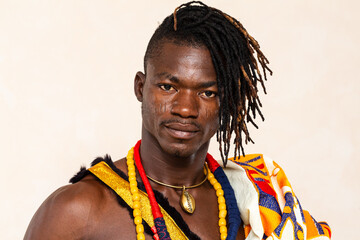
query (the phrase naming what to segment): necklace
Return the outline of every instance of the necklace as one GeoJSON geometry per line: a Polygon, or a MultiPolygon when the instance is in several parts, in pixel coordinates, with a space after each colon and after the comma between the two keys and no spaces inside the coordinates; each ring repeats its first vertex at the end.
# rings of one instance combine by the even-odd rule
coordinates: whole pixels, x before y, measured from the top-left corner
{"type": "Polygon", "coordinates": [[[205,173],[205,178],[199,183],[194,185],[188,186],[177,186],[164,183],[157,180],[147,175],[146,176],[152,181],[160,185],[176,189],[182,189],[182,193],[180,197],[180,205],[183,210],[188,213],[191,214],[195,211],[195,206],[196,208],[194,197],[185,189],[190,189],[198,187],[202,185],[208,178],[209,172],[207,168],[205,167],[204,167],[206,174],[205,173]]]}
{"type": "MultiPolygon", "coordinates": [[[[130,189],[133,200],[138,201],[139,199],[138,189],[136,181],[135,163],[148,195],[154,220],[154,228],[151,228],[154,234],[154,239],[167,240],[171,239],[166,227],[164,219],[148,179],[142,166],[139,151],[141,140],[137,142],[134,148],[130,149],[127,158],[129,180],[135,180],[130,182],[130,189]]],[[[227,207],[225,200],[228,190],[222,190],[222,186],[217,180],[214,174],[205,166],[207,173],[207,178],[214,188],[218,198],[219,220],[218,224],[220,233],[220,239],[226,239],[228,235],[226,223],[227,207]]],[[[141,240],[145,239],[144,230],[141,219],[141,206],[139,201],[137,205],[134,204],[133,208],[134,222],[136,226],[137,239],[141,240]]],[[[229,234],[233,236],[232,232],[235,232],[235,238],[239,224],[232,224],[232,220],[236,218],[229,214],[230,225],[235,227],[232,231],[230,228],[229,234]]],[[[209,157],[208,153],[207,162],[211,164],[210,168],[215,170],[213,162],[216,161],[209,157]]],[[[234,237],[229,239],[235,239],[234,237]]]]}

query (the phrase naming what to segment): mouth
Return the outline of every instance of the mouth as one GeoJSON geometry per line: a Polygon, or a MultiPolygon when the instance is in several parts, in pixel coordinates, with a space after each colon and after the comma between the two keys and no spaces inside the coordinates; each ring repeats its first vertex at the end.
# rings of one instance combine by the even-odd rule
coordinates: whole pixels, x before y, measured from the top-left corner
{"type": "Polygon", "coordinates": [[[192,138],[197,135],[198,131],[199,133],[199,128],[193,124],[188,124],[176,122],[171,122],[173,123],[168,123],[164,125],[168,133],[174,138],[183,140],[187,140],[192,138]]]}

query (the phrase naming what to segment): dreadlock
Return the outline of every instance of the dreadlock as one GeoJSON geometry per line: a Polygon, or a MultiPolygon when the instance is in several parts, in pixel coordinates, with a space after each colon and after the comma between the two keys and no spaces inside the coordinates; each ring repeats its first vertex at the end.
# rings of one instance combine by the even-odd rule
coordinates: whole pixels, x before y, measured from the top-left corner
{"type": "Polygon", "coordinates": [[[266,81],[266,70],[272,75],[272,71],[266,66],[269,62],[261,51],[258,42],[252,37],[248,33],[241,23],[234,18],[223,12],[217,9],[210,7],[199,1],[193,1],[181,5],[175,9],[173,14],[165,18],[161,25],[157,29],[150,40],[145,55],[144,60],[145,72],[147,61],[160,52],[162,40],[167,40],[179,45],[200,46],[206,46],[210,52],[217,77],[217,83],[220,99],[219,120],[220,126],[216,134],[222,159],[225,167],[229,154],[231,137],[233,132],[235,133],[234,141],[235,147],[234,154],[234,158],[238,157],[241,153],[244,155],[243,140],[246,144],[250,142],[254,143],[249,134],[247,123],[249,122],[258,129],[258,127],[254,122],[257,112],[264,121],[264,117],[259,107],[262,107],[258,94],[258,81],[266,95],[266,89],[264,83],[264,78],[266,81]],[[262,67],[262,73],[260,70],[259,65],[262,67]]]}

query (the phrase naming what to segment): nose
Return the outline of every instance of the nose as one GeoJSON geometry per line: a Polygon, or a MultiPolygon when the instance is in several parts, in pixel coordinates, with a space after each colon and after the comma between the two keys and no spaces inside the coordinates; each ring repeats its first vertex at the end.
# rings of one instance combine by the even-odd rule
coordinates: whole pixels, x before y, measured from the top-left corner
{"type": "Polygon", "coordinates": [[[199,113],[199,108],[198,97],[196,93],[192,93],[190,90],[184,90],[178,92],[172,101],[171,106],[171,114],[179,116],[183,118],[197,118],[199,113]]]}

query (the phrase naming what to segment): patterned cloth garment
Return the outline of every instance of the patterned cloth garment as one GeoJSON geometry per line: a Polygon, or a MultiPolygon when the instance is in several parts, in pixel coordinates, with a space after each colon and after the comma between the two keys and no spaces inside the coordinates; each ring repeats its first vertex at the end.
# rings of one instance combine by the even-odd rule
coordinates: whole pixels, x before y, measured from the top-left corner
{"type": "MultiPolygon", "coordinates": [[[[244,227],[246,240],[301,240],[305,239],[318,240],[329,240],[331,237],[331,231],[329,226],[324,222],[317,222],[307,211],[303,210],[282,168],[269,158],[260,154],[252,154],[236,159],[229,159],[227,167],[223,169],[234,191],[238,207],[240,211],[241,217],[244,227]]],[[[118,171],[109,158],[108,162],[103,161],[99,162],[87,170],[104,183],[123,199],[126,204],[131,208],[132,203],[129,185],[128,181],[118,175],[118,171]]],[[[165,223],[172,239],[192,239],[179,227],[179,223],[159,204],[164,217],[165,223]]],[[[150,228],[154,226],[154,220],[152,216],[150,204],[146,193],[141,192],[141,208],[143,218],[150,228]]],[[[214,168],[221,167],[219,162],[214,168]]]]}
{"type": "Polygon", "coordinates": [[[290,184],[282,168],[269,158],[260,154],[250,154],[235,160],[231,158],[224,170],[234,190],[241,216],[244,224],[246,240],[258,240],[262,239],[271,240],[301,240],[305,239],[318,240],[327,240],[331,238],[331,230],[327,223],[323,222],[317,222],[307,211],[303,209],[290,184]]]}

